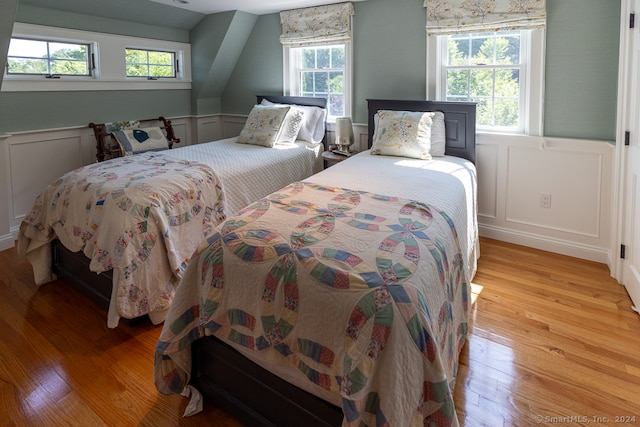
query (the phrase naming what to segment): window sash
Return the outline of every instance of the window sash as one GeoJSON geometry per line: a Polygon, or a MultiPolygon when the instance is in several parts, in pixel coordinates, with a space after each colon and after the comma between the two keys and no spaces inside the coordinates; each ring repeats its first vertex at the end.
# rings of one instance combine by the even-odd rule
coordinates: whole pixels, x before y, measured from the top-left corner
{"type": "MultiPolygon", "coordinates": [[[[478,131],[495,132],[522,133],[532,135],[542,135],[542,107],[544,88],[544,30],[522,30],[520,37],[520,100],[519,124],[518,129],[477,125],[478,131]]],[[[448,66],[447,45],[448,36],[428,36],[427,41],[427,53],[429,66],[427,72],[427,98],[432,99],[446,100],[446,73],[447,69],[461,68],[454,66],[448,66]]],[[[503,65],[493,65],[488,68],[500,67],[503,65]]],[[[477,65],[476,68],[488,67],[484,65],[477,65]]],[[[514,67],[511,63],[508,67],[514,67]]]]}
{"type": "MultiPolygon", "coordinates": [[[[64,41],[52,39],[42,39],[18,37],[12,37],[9,52],[7,59],[6,74],[9,76],[36,76],[57,77],[61,76],[68,77],[90,77],[92,74],[92,66],[91,62],[92,54],[91,43],[68,41],[64,41]],[[11,45],[15,42],[31,42],[41,44],[39,57],[36,53],[25,52],[21,55],[11,51],[19,48],[12,49],[11,45]],[[46,68],[40,71],[32,70],[34,72],[22,72],[12,71],[12,63],[21,63],[26,64],[30,62],[39,62],[42,66],[37,68],[46,68]],[[71,51],[81,52],[84,57],[80,59],[74,58],[70,56],[56,56],[63,46],[68,46],[71,51]],[[70,68],[59,64],[67,64],[72,69],[77,68],[73,64],[79,65],[80,72],[64,72],[70,68]]],[[[29,49],[26,46],[22,49],[29,49]]]]}
{"type": "Polygon", "coordinates": [[[135,48],[128,48],[125,50],[126,64],[126,78],[144,78],[148,79],[171,78],[177,78],[176,62],[177,52],[158,50],[135,48]],[[152,62],[151,57],[153,53],[170,54],[170,59],[166,62],[152,62]],[[129,54],[128,56],[129,51],[134,51],[143,52],[145,58],[141,61],[132,61],[128,60],[129,54]],[[152,70],[161,70],[163,69],[171,70],[170,71],[169,75],[160,75],[162,74],[152,72],[152,70]],[[135,70],[144,70],[144,75],[140,72],[136,73],[132,72],[135,70]]]}
{"type": "MultiPolygon", "coordinates": [[[[314,96],[327,98],[328,112],[328,121],[333,122],[337,117],[350,116],[351,112],[349,69],[351,52],[350,51],[350,42],[343,45],[324,45],[293,47],[284,47],[285,69],[284,85],[286,94],[297,96],[314,96]],[[302,68],[303,60],[303,53],[304,49],[315,49],[317,54],[317,50],[331,48],[344,47],[344,67],[319,67],[315,68],[307,67],[302,68]],[[314,86],[313,90],[311,91],[304,87],[303,76],[306,73],[322,73],[327,75],[327,85],[325,89],[319,89],[314,86]],[[332,90],[330,82],[332,73],[342,73],[342,81],[343,91],[337,91],[332,90]]],[[[314,62],[317,66],[317,55],[314,62]]]]}

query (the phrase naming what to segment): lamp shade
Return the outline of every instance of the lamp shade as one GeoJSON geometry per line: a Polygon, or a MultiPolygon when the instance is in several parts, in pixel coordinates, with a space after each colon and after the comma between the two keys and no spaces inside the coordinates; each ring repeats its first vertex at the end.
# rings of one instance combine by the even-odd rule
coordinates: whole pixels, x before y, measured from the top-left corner
{"type": "Polygon", "coordinates": [[[354,136],[353,131],[352,122],[350,117],[341,117],[336,119],[335,132],[335,143],[340,147],[348,148],[350,146],[354,143],[354,136]]]}

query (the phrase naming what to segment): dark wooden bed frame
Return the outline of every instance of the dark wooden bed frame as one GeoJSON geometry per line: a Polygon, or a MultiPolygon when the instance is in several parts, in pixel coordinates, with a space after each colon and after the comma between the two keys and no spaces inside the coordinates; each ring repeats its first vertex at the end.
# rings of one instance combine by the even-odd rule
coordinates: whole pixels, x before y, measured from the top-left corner
{"type": "MultiPolygon", "coordinates": [[[[89,270],[90,260],[81,252],[72,252],[62,245],[58,239],[54,239],[52,243],[52,262],[53,272],[61,279],[80,292],[86,295],[107,312],[109,308],[113,286],[112,271],[107,271],[99,275],[89,270]]],[[[317,98],[267,95],[257,95],[257,101],[259,105],[263,99],[276,103],[293,104],[326,108],[326,98],[317,98]]],[[[105,143],[111,136],[105,132],[105,123],[97,124],[92,123],[88,126],[93,129],[96,137],[98,162],[104,159],[106,151],[104,151],[105,143]]],[[[167,134],[167,139],[176,143],[180,141],[176,138],[170,120],[160,117],[156,119],[140,120],[144,122],[160,121],[164,123],[163,128],[167,134]]],[[[134,324],[148,316],[142,316],[142,318],[134,319],[121,319],[124,323],[134,324]]],[[[326,132],[324,142],[326,148],[326,132]]]]}
{"type": "MultiPolygon", "coordinates": [[[[271,427],[292,426],[319,427],[340,426],[343,418],[342,409],[290,384],[248,360],[234,349],[213,336],[209,336],[195,342],[193,349],[193,360],[191,382],[204,396],[206,400],[212,402],[232,415],[247,426],[267,426],[271,427]]],[[[368,99],[368,118],[369,148],[371,146],[374,129],[373,119],[376,112],[382,109],[410,111],[441,111],[445,114],[446,132],[446,154],[465,158],[475,163],[475,104],[411,100],[390,100],[368,99]]],[[[53,243],[53,271],[61,278],[108,310],[112,288],[112,277],[110,271],[97,275],[89,270],[89,259],[81,252],[73,253],[62,246],[56,238],[53,243]]],[[[278,96],[258,96],[258,104],[264,98],[276,103],[326,106],[326,100],[319,98],[321,104],[310,104],[314,98],[278,96]]]]}
{"type": "MultiPolygon", "coordinates": [[[[192,348],[193,360],[191,382],[204,396],[206,400],[225,410],[247,426],[274,426],[336,427],[341,425],[343,418],[342,409],[286,382],[247,359],[238,352],[214,336],[208,336],[196,341],[192,348]]],[[[372,144],[374,129],[374,116],[377,111],[384,109],[406,111],[441,111],[445,114],[446,132],[446,147],[445,154],[464,158],[475,163],[475,103],[461,103],[403,100],[390,100],[368,99],[368,148],[372,144]]]]}

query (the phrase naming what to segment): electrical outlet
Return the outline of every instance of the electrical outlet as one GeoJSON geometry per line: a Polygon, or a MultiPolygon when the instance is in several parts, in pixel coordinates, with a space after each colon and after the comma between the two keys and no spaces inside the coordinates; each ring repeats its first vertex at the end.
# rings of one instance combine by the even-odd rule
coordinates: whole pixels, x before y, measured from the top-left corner
{"type": "Polygon", "coordinates": [[[550,208],[551,206],[551,194],[549,193],[540,193],[540,206],[544,208],[550,208]]]}

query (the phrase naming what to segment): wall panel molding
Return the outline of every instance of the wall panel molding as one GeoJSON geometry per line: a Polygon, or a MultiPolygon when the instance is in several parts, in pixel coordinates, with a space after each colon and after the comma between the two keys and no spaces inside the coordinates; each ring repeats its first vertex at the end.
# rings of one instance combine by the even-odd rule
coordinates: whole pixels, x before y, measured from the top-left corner
{"type": "MultiPolygon", "coordinates": [[[[611,202],[614,146],[606,141],[591,141],[504,135],[479,134],[477,151],[479,224],[481,235],[604,263],[611,264],[612,232],[612,211],[611,202]],[[539,208],[538,197],[540,192],[552,192],[551,209],[539,208]]],[[[6,155],[4,159],[9,218],[5,228],[0,228],[0,248],[12,244],[20,223],[36,196],[47,184],[73,168],[95,162],[95,140],[88,126],[20,133],[0,138],[0,142],[6,155]]],[[[216,115],[170,118],[177,129],[177,136],[185,139],[186,144],[220,139],[238,135],[246,120],[246,115],[216,115]]],[[[355,150],[361,151],[367,148],[367,125],[354,123],[355,150]]],[[[331,125],[328,132],[329,143],[333,143],[334,133],[331,125]]]]}

